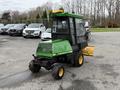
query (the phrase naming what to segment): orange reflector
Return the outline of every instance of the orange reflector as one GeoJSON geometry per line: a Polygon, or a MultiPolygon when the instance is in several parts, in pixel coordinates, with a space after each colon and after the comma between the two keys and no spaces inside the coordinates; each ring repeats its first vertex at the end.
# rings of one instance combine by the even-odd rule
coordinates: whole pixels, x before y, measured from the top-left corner
{"type": "Polygon", "coordinates": [[[83,54],[83,55],[88,56],[93,56],[94,54],[94,48],[96,47],[92,46],[88,46],[86,47],[82,50],[83,54]]]}

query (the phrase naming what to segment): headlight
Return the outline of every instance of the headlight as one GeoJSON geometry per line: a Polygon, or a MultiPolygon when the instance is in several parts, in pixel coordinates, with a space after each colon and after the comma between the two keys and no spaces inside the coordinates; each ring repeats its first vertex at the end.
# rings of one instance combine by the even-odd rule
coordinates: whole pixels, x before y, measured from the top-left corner
{"type": "Polygon", "coordinates": [[[24,33],[27,31],[23,30],[23,34],[24,33]]]}

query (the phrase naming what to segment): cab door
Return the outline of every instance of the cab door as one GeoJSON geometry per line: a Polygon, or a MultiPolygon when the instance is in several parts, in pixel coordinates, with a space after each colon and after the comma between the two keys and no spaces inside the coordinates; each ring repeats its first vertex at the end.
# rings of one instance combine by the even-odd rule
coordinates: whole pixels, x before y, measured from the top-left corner
{"type": "Polygon", "coordinates": [[[75,19],[75,23],[76,31],[76,37],[77,41],[76,39],[77,43],[77,44],[81,44],[82,46],[83,47],[87,45],[87,42],[85,34],[86,32],[85,33],[85,28],[82,20],[80,19],[75,19]]]}

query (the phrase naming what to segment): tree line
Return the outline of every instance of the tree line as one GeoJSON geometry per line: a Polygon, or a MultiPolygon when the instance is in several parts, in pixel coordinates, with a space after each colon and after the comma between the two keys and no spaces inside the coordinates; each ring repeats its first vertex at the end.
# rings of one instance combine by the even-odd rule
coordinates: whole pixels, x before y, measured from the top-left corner
{"type": "Polygon", "coordinates": [[[120,27],[120,0],[62,0],[64,9],[67,11],[72,13],[73,11],[77,14],[83,15],[84,16],[90,20],[91,20],[91,22],[92,26],[97,27],[120,27]]]}
{"type": "Polygon", "coordinates": [[[28,11],[24,12],[20,12],[16,10],[17,11],[8,10],[3,13],[1,17],[0,22],[5,24],[10,23],[30,23],[34,22],[32,23],[37,22],[43,22],[43,20],[47,20],[47,14],[48,10],[51,10],[51,7],[48,7],[48,3],[45,4],[36,8],[33,8],[28,11]]]}
{"type": "MultiPolygon", "coordinates": [[[[81,15],[85,17],[86,19],[91,21],[91,25],[94,27],[120,27],[120,0],[61,0],[61,4],[57,3],[56,4],[57,8],[63,8],[65,11],[66,12],[72,13],[73,12],[79,15],[81,15]]],[[[12,23],[23,22],[29,22],[27,23],[34,22],[41,22],[44,20],[42,19],[47,19],[48,17],[48,13],[49,15],[48,11],[51,10],[52,10],[53,6],[51,3],[52,2],[47,2],[47,3],[39,7],[29,10],[30,11],[20,13],[19,11],[12,11],[12,14],[11,11],[10,11],[3,13],[2,18],[2,22],[8,22],[6,23],[10,22],[12,23]]]]}

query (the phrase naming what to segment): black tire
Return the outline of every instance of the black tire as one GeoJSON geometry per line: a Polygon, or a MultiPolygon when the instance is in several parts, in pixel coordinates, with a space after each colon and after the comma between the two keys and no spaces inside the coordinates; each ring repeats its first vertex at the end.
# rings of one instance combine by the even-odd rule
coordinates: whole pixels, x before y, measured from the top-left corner
{"type": "Polygon", "coordinates": [[[41,68],[41,66],[37,64],[35,64],[33,60],[29,63],[29,70],[33,73],[38,73],[41,68]]]}
{"type": "Polygon", "coordinates": [[[13,36],[13,34],[8,34],[11,36],[13,36]]]}
{"type": "Polygon", "coordinates": [[[22,37],[26,38],[28,37],[24,36],[22,37]]]}
{"type": "Polygon", "coordinates": [[[59,80],[63,78],[65,71],[64,67],[62,66],[64,65],[59,64],[55,64],[53,67],[52,71],[52,75],[54,79],[59,80]]]}
{"type": "Polygon", "coordinates": [[[42,32],[40,30],[39,37],[41,40],[41,36],[42,32]]]}
{"type": "Polygon", "coordinates": [[[83,54],[82,54],[78,52],[79,53],[74,53],[77,55],[74,55],[74,60],[73,58],[72,65],[75,67],[81,67],[84,63],[84,58],[83,54]]]}

